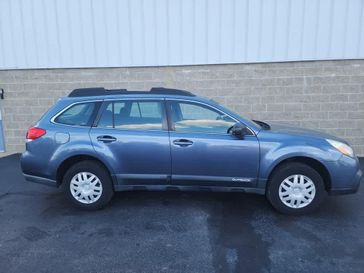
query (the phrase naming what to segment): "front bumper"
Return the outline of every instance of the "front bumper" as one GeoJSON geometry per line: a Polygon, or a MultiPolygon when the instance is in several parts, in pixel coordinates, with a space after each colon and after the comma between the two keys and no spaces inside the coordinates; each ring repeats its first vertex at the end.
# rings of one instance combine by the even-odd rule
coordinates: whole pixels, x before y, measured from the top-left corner
{"type": "Polygon", "coordinates": [[[355,193],[359,190],[360,182],[363,176],[363,172],[360,167],[360,164],[358,158],[353,158],[345,156],[342,156],[339,160],[328,163],[326,166],[327,167],[331,177],[331,187],[327,190],[330,195],[346,194],[350,194],[355,193]]]}
{"type": "Polygon", "coordinates": [[[332,188],[329,190],[329,194],[332,195],[333,195],[352,194],[357,192],[359,188],[361,179],[362,179],[363,175],[363,173],[361,169],[359,169],[356,174],[353,180],[352,186],[351,187],[343,188],[332,188]]]}

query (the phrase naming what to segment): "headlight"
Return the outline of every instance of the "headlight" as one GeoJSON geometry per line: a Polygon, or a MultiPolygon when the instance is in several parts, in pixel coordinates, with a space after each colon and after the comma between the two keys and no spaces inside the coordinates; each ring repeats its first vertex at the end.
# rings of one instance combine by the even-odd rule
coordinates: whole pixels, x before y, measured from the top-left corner
{"type": "Polygon", "coordinates": [[[354,153],[352,148],[348,145],[344,143],[337,141],[329,139],[326,139],[331,145],[343,154],[352,157],[354,157],[354,153]]]}

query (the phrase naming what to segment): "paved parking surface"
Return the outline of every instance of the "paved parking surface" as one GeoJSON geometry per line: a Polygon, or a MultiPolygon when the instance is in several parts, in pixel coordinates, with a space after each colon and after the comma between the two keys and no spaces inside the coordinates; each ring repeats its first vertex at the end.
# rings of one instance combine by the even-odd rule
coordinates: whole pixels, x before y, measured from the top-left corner
{"type": "Polygon", "coordinates": [[[364,264],[364,187],[355,195],[329,197],[319,210],[313,214],[299,217],[290,217],[277,214],[262,196],[237,193],[232,194],[220,193],[140,192],[118,193],[106,209],[94,212],[87,212],[76,209],[67,203],[60,190],[27,182],[21,177],[18,154],[0,158],[0,272],[135,272],[298,272],[363,272],[364,264]]]}

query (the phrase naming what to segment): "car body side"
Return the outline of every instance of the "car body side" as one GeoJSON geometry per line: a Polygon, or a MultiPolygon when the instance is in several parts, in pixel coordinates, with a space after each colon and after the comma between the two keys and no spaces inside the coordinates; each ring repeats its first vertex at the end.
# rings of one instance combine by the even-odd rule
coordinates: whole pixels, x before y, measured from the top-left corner
{"type": "MultiPolygon", "coordinates": [[[[324,179],[326,190],[330,193],[352,193],[357,191],[362,173],[359,167],[358,159],[343,155],[329,144],[322,135],[308,134],[287,129],[281,129],[275,130],[274,125],[271,130],[263,129],[252,121],[244,119],[222,106],[204,98],[198,97],[189,98],[178,96],[170,96],[156,95],[151,97],[158,100],[175,99],[185,100],[208,105],[224,113],[251,129],[252,135],[247,137],[256,140],[258,152],[257,161],[257,176],[253,183],[240,187],[244,191],[249,191],[264,194],[270,176],[280,164],[289,161],[299,161],[307,163],[320,172],[324,179]]],[[[59,100],[41,119],[35,126],[47,129],[47,134],[39,139],[26,143],[26,149],[21,158],[21,164],[25,177],[31,181],[57,186],[61,185],[63,172],[72,161],[84,158],[97,160],[105,166],[111,175],[114,185],[118,185],[117,177],[121,163],[110,153],[101,153],[96,151],[90,136],[91,127],[74,126],[59,124],[52,122],[52,118],[66,108],[76,103],[89,102],[104,102],[104,97],[94,97],[72,98],[67,97],[59,100]]],[[[214,190],[237,190],[236,186],[224,188],[222,183],[217,187],[210,187],[214,190]]],[[[110,96],[107,100],[122,100],[127,96],[110,96]]],[[[168,176],[165,185],[160,185],[162,189],[172,185],[167,182],[172,177],[168,176]]],[[[127,190],[132,188],[127,187],[115,187],[115,190],[127,190]]],[[[200,164],[192,159],[188,164],[200,164]]],[[[133,99],[142,99],[137,94],[133,99]]],[[[336,139],[331,135],[326,137],[336,139]]]]}

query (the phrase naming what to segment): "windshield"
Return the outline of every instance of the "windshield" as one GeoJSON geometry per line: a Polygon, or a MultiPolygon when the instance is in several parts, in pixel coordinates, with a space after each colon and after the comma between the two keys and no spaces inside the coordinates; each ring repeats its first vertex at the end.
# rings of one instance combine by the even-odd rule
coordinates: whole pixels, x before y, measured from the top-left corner
{"type": "Polygon", "coordinates": [[[262,121],[256,120],[252,120],[241,115],[235,112],[234,112],[220,103],[215,101],[216,100],[210,99],[210,101],[214,103],[216,105],[222,107],[226,111],[229,113],[234,114],[234,115],[239,117],[244,120],[249,122],[250,123],[254,124],[256,126],[260,129],[264,130],[268,130],[270,129],[270,125],[267,123],[262,121]]]}

